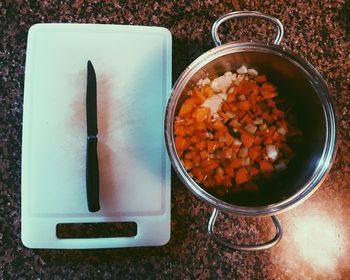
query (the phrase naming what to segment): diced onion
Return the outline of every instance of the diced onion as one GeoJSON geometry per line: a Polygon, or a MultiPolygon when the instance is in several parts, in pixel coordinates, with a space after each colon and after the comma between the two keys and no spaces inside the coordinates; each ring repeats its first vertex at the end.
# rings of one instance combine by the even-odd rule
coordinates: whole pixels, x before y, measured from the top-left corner
{"type": "Polygon", "coordinates": [[[259,118],[255,119],[252,123],[255,125],[259,125],[263,124],[263,119],[259,118]]]}
{"type": "Polygon", "coordinates": [[[244,74],[247,73],[248,69],[247,70],[246,66],[243,65],[237,69],[236,72],[240,74],[244,74]]]}
{"type": "Polygon", "coordinates": [[[248,69],[247,72],[249,75],[254,77],[258,76],[258,72],[254,69],[248,69]]]}
{"type": "Polygon", "coordinates": [[[251,161],[249,157],[245,158],[242,160],[242,166],[249,166],[251,161]]]}
{"type": "Polygon", "coordinates": [[[263,130],[267,128],[267,124],[265,123],[264,123],[260,125],[259,128],[261,130],[263,130]]]}
{"type": "Polygon", "coordinates": [[[253,135],[256,133],[257,127],[251,124],[247,124],[244,129],[249,133],[253,135]]]}
{"type": "Polygon", "coordinates": [[[238,155],[239,157],[243,158],[247,157],[248,153],[248,149],[247,147],[243,147],[241,148],[240,149],[238,155]]]}
{"type": "Polygon", "coordinates": [[[286,135],[287,131],[282,127],[279,127],[277,130],[277,132],[281,134],[282,135],[286,135]]]}
{"type": "Polygon", "coordinates": [[[226,115],[230,118],[234,118],[235,117],[235,113],[234,115],[231,111],[228,111],[227,113],[226,111],[226,115]]]}
{"type": "Polygon", "coordinates": [[[274,167],[276,171],[282,171],[286,169],[287,167],[285,163],[284,162],[280,162],[276,164],[275,163],[274,167]]]}
{"type": "Polygon", "coordinates": [[[233,144],[233,146],[241,146],[242,144],[242,142],[238,139],[234,139],[233,144]]]}
{"type": "Polygon", "coordinates": [[[266,145],[266,152],[269,159],[273,161],[277,159],[278,154],[278,150],[276,149],[275,145],[266,145]]]}

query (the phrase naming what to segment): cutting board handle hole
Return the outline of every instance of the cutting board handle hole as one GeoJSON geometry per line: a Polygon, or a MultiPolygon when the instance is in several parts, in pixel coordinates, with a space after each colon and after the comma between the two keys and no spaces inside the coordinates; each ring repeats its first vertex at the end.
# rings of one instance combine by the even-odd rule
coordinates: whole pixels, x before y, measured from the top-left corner
{"type": "Polygon", "coordinates": [[[98,238],[121,237],[131,237],[136,236],[137,232],[137,224],[134,222],[106,222],[104,223],[61,223],[56,225],[56,236],[61,239],[74,238],[98,238]]]}

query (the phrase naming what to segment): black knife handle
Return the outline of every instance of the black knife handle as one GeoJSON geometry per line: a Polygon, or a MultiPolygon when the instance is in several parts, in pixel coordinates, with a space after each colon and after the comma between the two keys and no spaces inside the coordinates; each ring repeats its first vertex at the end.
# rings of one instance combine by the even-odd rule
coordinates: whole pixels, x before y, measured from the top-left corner
{"type": "Polygon", "coordinates": [[[98,138],[93,136],[88,136],[87,141],[87,147],[86,170],[86,184],[87,198],[88,208],[90,212],[96,212],[100,210],[99,195],[99,170],[98,159],[97,148],[98,138]]]}

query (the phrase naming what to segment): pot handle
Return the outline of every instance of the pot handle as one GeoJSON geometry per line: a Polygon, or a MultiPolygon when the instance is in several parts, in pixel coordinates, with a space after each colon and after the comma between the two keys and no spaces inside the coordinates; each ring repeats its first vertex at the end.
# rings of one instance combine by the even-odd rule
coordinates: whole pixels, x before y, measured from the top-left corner
{"type": "Polygon", "coordinates": [[[244,244],[240,245],[234,244],[233,243],[222,240],[215,235],[214,225],[219,212],[219,210],[215,208],[214,208],[208,224],[208,233],[211,238],[216,242],[224,246],[235,250],[246,251],[255,251],[268,249],[272,247],[278,243],[281,239],[283,234],[283,229],[280,220],[275,216],[271,216],[271,218],[276,228],[276,233],[274,237],[270,240],[266,242],[259,244],[244,244]]]}
{"type": "Polygon", "coordinates": [[[215,44],[217,46],[221,45],[222,43],[218,35],[218,29],[221,24],[229,19],[234,18],[239,18],[250,17],[261,18],[270,21],[275,24],[277,31],[276,37],[273,43],[276,45],[279,45],[283,37],[284,31],[283,25],[282,25],[281,21],[274,17],[255,11],[236,11],[238,12],[234,12],[228,13],[222,16],[215,21],[212,27],[212,37],[215,44]]]}

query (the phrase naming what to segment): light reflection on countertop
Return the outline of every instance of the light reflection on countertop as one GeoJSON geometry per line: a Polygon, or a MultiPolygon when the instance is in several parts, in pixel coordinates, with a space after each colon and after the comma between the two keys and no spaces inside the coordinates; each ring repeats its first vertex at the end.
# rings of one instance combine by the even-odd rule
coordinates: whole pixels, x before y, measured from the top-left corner
{"type": "Polygon", "coordinates": [[[321,199],[315,195],[315,199],[310,198],[309,200],[291,211],[281,215],[284,227],[284,231],[283,242],[277,245],[272,258],[280,272],[291,279],[342,279],[349,272],[350,266],[349,258],[350,216],[347,209],[344,211],[329,198],[321,199]]]}

